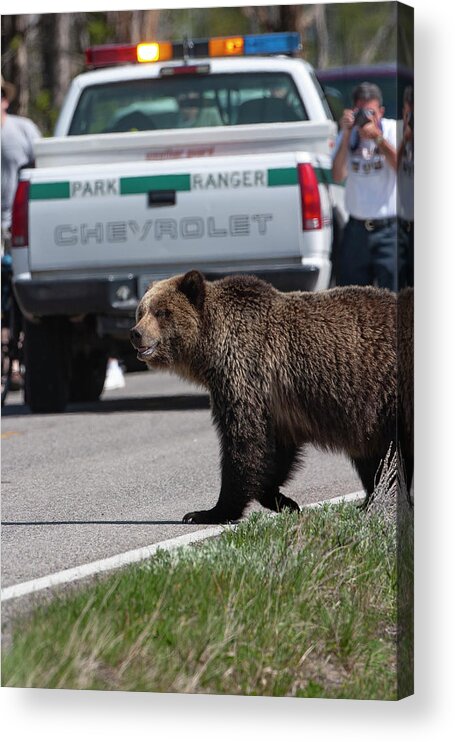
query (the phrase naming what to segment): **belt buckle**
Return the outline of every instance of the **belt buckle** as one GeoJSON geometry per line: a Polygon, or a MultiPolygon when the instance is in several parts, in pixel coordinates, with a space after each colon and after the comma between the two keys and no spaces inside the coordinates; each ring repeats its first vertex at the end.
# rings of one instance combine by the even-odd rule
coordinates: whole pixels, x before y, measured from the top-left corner
{"type": "Polygon", "coordinates": [[[371,232],[374,231],[374,224],[372,219],[367,219],[364,221],[364,225],[367,231],[371,232]]]}

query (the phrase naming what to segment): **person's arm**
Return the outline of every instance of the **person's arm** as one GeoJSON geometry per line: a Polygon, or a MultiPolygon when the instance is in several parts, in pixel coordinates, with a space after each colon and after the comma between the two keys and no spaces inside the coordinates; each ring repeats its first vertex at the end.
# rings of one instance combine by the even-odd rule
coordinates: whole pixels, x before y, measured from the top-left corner
{"type": "Polygon", "coordinates": [[[374,141],[376,141],[379,152],[384,155],[387,161],[394,170],[397,171],[397,152],[395,148],[385,139],[381,136],[374,141]]]}
{"type": "Polygon", "coordinates": [[[341,136],[338,148],[333,160],[332,167],[332,175],[335,183],[341,183],[347,178],[347,158],[350,136],[354,120],[354,113],[346,108],[340,121],[341,136]]]}
{"type": "Polygon", "coordinates": [[[386,160],[393,169],[397,172],[397,149],[386,139],[385,139],[380,128],[375,121],[371,121],[363,126],[360,131],[360,135],[362,139],[374,139],[380,153],[384,155],[386,160]]]}
{"type": "Polygon", "coordinates": [[[24,118],[21,122],[23,126],[23,130],[24,132],[27,144],[27,157],[28,155],[27,167],[31,167],[34,166],[35,157],[34,150],[34,144],[36,140],[42,136],[41,132],[35,124],[29,119],[24,118]]]}

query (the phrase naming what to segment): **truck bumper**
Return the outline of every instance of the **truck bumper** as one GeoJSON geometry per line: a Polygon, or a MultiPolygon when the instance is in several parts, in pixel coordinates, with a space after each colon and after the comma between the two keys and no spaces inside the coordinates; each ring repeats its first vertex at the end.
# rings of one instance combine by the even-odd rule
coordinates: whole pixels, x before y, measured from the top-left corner
{"type": "Polygon", "coordinates": [[[217,273],[209,271],[203,271],[207,280],[216,280],[223,277],[250,273],[261,279],[270,283],[277,289],[284,292],[291,291],[311,291],[315,289],[319,275],[319,267],[315,265],[301,265],[294,268],[284,269],[277,269],[254,271],[237,271],[217,273]]]}
{"type": "MultiPolygon", "coordinates": [[[[21,310],[26,316],[38,317],[55,316],[67,316],[74,317],[91,314],[98,315],[133,316],[140,298],[138,288],[139,281],[137,276],[128,274],[124,276],[64,280],[42,279],[20,276],[13,280],[14,291],[21,310]]],[[[292,268],[254,271],[254,275],[270,283],[281,291],[312,291],[317,285],[320,270],[318,266],[305,265],[292,268]]],[[[253,271],[228,271],[218,272],[202,270],[207,280],[216,280],[223,277],[245,273],[253,273],[253,271]]]]}
{"type": "Polygon", "coordinates": [[[133,314],[138,304],[137,289],[137,279],[130,274],[122,277],[105,277],[85,279],[40,279],[19,277],[12,282],[18,303],[23,313],[34,317],[57,316],[77,316],[91,314],[133,314]]]}

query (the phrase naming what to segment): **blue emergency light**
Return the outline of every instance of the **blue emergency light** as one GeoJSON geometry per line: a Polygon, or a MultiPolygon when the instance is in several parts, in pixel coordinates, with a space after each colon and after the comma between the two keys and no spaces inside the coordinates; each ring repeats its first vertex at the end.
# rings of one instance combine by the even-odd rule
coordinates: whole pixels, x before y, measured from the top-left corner
{"type": "Polygon", "coordinates": [[[292,54],[300,50],[301,46],[300,35],[298,32],[290,32],[288,33],[274,33],[254,35],[248,35],[244,37],[244,55],[279,54],[292,54]]]}

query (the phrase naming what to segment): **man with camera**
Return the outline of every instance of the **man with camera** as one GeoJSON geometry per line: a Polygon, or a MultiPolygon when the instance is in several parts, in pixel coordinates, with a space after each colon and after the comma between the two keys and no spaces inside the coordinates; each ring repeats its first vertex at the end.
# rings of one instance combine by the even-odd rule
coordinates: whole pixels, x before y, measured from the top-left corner
{"type": "Polygon", "coordinates": [[[336,280],[338,285],[375,285],[397,291],[398,287],[397,244],[397,174],[396,121],[383,117],[382,94],[378,86],[364,81],[353,90],[353,109],[345,109],[340,122],[340,129],[333,156],[332,171],[334,182],[346,184],[346,207],[350,216],[344,232],[336,262],[336,280]]]}

